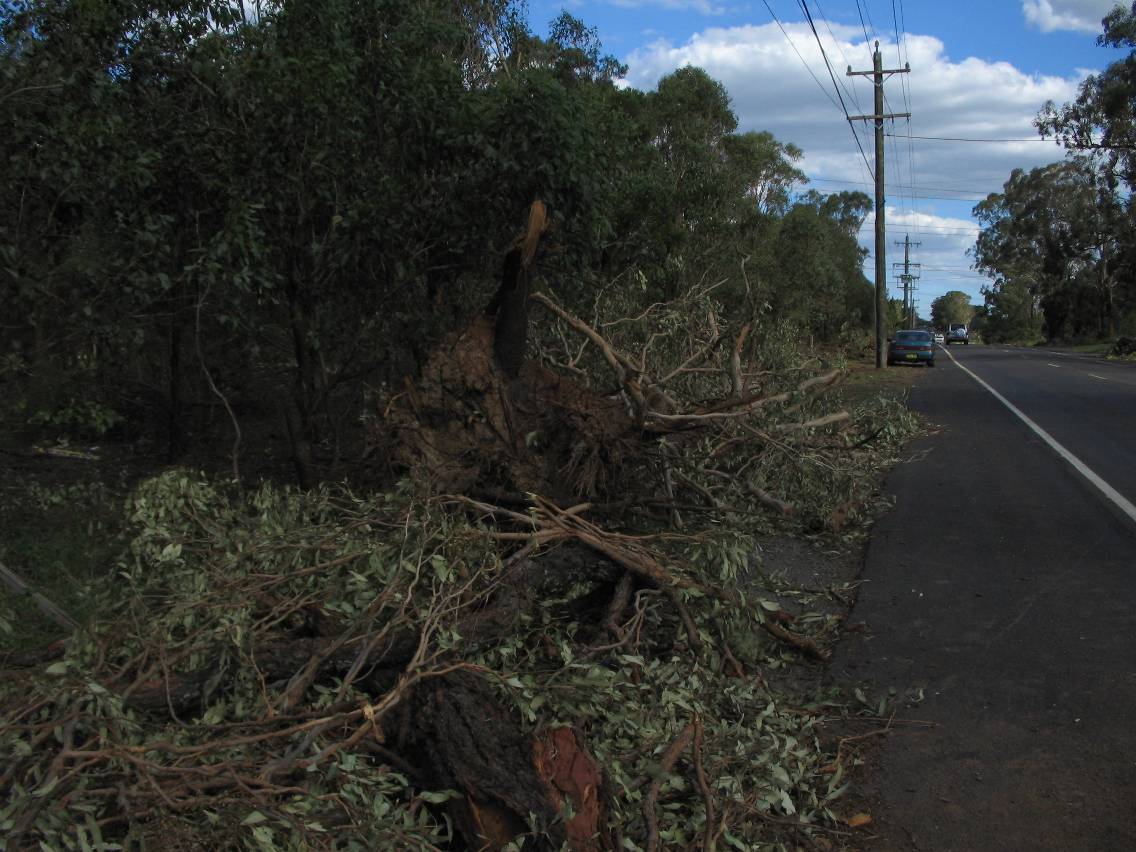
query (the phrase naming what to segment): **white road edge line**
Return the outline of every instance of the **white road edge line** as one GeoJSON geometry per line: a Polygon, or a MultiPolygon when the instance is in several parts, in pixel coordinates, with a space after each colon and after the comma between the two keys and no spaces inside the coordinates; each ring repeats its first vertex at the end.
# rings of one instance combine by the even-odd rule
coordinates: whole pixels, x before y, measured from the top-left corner
{"type": "Polygon", "coordinates": [[[971,377],[996,398],[1087,480],[1134,522],[1136,522],[1136,506],[1116,490],[1074,455],[1065,448],[1043,429],[984,380],[957,360],[948,350],[947,353],[952,362],[971,377]]]}
{"type": "Polygon", "coordinates": [[[1105,381],[1109,381],[1109,379],[1103,376],[1098,375],[1089,373],[1088,375],[1091,377],[1101,380],[1105,381]]]}
{"type": "Polygon", "coordinates": [[[1047,362],[1047,365],[1052,367],[1059,368],[1060,368],[1060,365],[1055,364],[1047,362]]]}

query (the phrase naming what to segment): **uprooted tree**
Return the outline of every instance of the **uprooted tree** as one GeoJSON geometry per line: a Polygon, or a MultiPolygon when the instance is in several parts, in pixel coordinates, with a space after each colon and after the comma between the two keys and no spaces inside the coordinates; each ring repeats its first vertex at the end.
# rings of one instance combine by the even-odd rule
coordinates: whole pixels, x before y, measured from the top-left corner
{"type": "Polygon", "coordinates": [[[437,345],[417,375],[382,399],[370,423],[373,454],[388,463],[400,484],[366,498],[327,486],[303,492],[266,485],[251,491],[176,469],[142,484],[130,499],[133,536],[96,622],[50,650],[6,661],[1,820],[11,847],[110,843],[169,849],[240,844],[265,848],[633,848],[749,846],[776,832],[818,838],[837,824],[845,765],[818,742],[825,708],[790,705],[778,697],[761,674],[785,656],[825,659],[828,623],[809,629],[754,582],[754,535],[777,523],[837,531],[861,508],[873,469],[904,428],[868,407],[850,411],[832,405],[841,370],[815,361],[786,364],[777,333],[715,301],[713,281],[623,318],[598,300],[593,317],[577,316],[539,286],[535,266],[547,216],[537,201],[521,237],[506,255],[498,293],[485,312],[437,345]]]}

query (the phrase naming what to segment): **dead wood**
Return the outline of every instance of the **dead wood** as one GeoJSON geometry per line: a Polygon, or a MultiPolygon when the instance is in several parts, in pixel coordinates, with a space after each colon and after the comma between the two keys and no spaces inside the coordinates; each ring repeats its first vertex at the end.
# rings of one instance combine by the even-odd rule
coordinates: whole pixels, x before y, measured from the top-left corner
{"type": "Polygon", "coordinates": [[[747,393],[743,381],[743,376],[741,356],[746,340],[752,328],[752,323],[746,323],[743,327],[736,340],[731,355],[730,368],[731,396],[740,399],[747,393]]]}
{"type": "MultiPolygon", "coordinates": [[[[532,764],[530,743],[520,732],[519,720],[502,708],[486,683],[473,676],[457,676],[421,686],[407,705],[407,715],[402,721],[398,752],[414,755],[434,788],[463,790],[466,798],[450,803],[456,826],[471,848],[499,849],[526,831],[529,814],[535,815],[539,829],[550,832],[558,829],[553,824],[556,812],[550,801],[540,793],[541,783],[532,764]]],[[[562,835],[553,842],[551,837],[536,838],[538,848],[557,849],[562,835]]]]}
{"type": "Polygon", "coordinates": [[[586,323],[571,314],[544,294],[534,293],[531,298],[545,307],[575,330],[586,336],[600,351],[634,405],[639,423],[649,411],[650,407],[644,395],[642,385],[638,377],[638,369],[627,357],[619,353],[597,332],[586,323]]]}
{"type": "Polygon", "coordinates": [[[630,603],[633,585],[631,572],[625,572],[621,577],[605,614],[603,626],[615,639],[622,641],[625,637],[625,632],[619,624],[624,611],[630,603]]]}
{"type": "Polygon", "coordinates": [[[565,821],[565,833],[569,848],[575,852],[603,852],[617,848],[608,825],[609,815],[607,784],[600,766],[582,744],[578,735],[572,728],[560,726],[541,731],[533,739],[533,764],[550,795],[557,812],[564,813],[565,804],[570,804],[573,816],[565,821]]]}
{"type": "Polygon", "coordinates": [[[13,593],[20,596],[28,596],[35,604],[38,610],[58,626],[69,634],[77,628],[77,622],[53,602],[41,594],[32,590],[17,574],[0,563],[0,581],[13,593]]]}
{"type": "MultiPolygon", "coordinates": [[[[386,623],[332,637],[278,637],[248,650],[266,684],[285,680],[283,711],[298,704],[312,683],[369,672],[370,686],[384,685],[413,659],[422,639],[419,629],[406,624],[393,627],[386,623]]],[[[482,644],[492,645],[515,632],[522,618],[533,613],[539,600],[559,596],[582,584],[589,584],[603,597],[621,573],[618,564],[577,543],[567,542],[536,559],[526,558],[515,563],[482,606],[470,609],[453,624],[467,651],[482,644]]],[[[215,667],[198,671],[146,676],[124,689],[123,697],[128,707],[148,713],[181,715],[197,713],[222,690],[215,667]]],[[[573,611],[582,612],[587,608],[577,607],[573,611]]]]}
{"type": "Polygon", "coordinates": [[[827,649],[822,648],[812,637],[796,633],[786,628],[782,624],[767,618],[762,625],[771,635],[795,648],[812,659],[822,662],[828,662],[831,658],[831,652],[827,649]]]}
{"type": "Polygon", "coordinates": [[[646,848],[650,852],[657,852],[660,844],[657,807],[659,794],[666,776],[672,769],[678,758],[690,745],[695,733],[696,724],[691,721],[668,747],[660,759],[657,775],[651,784],[644,800],[644,813],[648,828],[646,848]]]}
{"type": "Polygon", "coordinates": [[[487,311],[494,319],[494,332],[493,349],[499,369],[512,381],[518,378],[527,347],[529,322],[528,317],[528,304],[533,264],[540,238],[547,226],[547,215],[543,202],[536,200],[531,204],[528,222],[522,236],[505,257],[500,285],[487,311]]]}
{"type": "Polygon", "coordinates": [[[60,658],[65,654],[67,646],[66,640],[61,639],[39,648],[8,651],[0,655],[0,667],[10,667],[16,669],[24,669],[39,666],[60,658]]]}
{"type": "Polygon", "coordinates": [[[759,503],[775,510],[784,516],[792,516],[795,512],[794,507],[790,504],[783,501],[759,487],[756,483],[751,480],[746,482],[746,488],[749,493],[759,501],[759,503]]]}
{"type": "Polygon", "coordinates": [[[697,784],[703,800],[705,817],[703,836],[703,852],[712,852],[716,847],[717,836],[714,797],[707,780],[702,760],[703,736],[703,726],[700,718],[696,716],[694,722],[695,728],[693,741],[691,749],[697,784]]]}

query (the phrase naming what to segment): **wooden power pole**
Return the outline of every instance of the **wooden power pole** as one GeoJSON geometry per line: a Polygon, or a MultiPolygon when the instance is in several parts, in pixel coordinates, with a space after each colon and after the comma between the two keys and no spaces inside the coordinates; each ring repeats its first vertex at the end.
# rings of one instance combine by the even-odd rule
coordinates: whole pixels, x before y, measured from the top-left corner
{"type": "Polygon", "coordinates": [[[886,364],[886,237],[884,208],[885,198],[884,141],[884,120],[899,118],[910,118],[910,113],[885,114],[883,84],[885,79],[893,74],[910,72],[909,63],[902,69],[884,69],[878,40],[873,55],[873,70],[854,72],[850,65],[847,70],[847,76],[872,76],[874,88],[874,114],[849,116],[848,121],[862,120],[874,122],[875,136],[875,336],[876,369],[884,369],[886,364]]]}
{"type": "Polygon", "coordinates": [[[914,246],[919,247],[921,242],[911,242],[909,236],[905,234],[905,240],[901,242],[896,242],[895,245],[904,247],[904,262],[900,263],[893,263],[893,266],[902,266],[904,271],[897,276],[902,281],[904,296],[904,320],[908,328],[914,328],[916,323],[915,298],[915,289],[914,282],[919,279],[920,275],[912,273],[912,268],[920,269],[922,264],[910,262],[910,248],[914,246]]]}

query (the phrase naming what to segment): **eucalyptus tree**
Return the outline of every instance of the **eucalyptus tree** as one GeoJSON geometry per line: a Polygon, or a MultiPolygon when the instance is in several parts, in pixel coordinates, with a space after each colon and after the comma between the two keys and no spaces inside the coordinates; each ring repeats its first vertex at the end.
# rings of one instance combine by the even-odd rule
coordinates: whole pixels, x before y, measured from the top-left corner
{"type": "Polygon", "coordinates": [[[764,276],[767,282],[772,315],[778,321],[791,321],[821,340],[833,340],[839,331],[862,327],[872,318],[871,288],[862,271],[863,253],[854,236],[870,207],[870,200],[862,193],[840,193],[828,196],[810,190],[799,198],[766,236],[768,251],[764,276]]]}
{"type": "Polygon", "coordinates": [[[780,305],[824,336],[860,311],[849,302],[862,283],[854,232],[866,208],[858,201],[793,201],[801,150],[762,132],[740,133],[724,88],[698,68],[679,69],[646,93],[620,87],[624,67],[603,52],[594,30],[562,13],[544,38],[530,32],[520,0],[293,0],[289,3],[176,0],[158,6],[141,0],[26,0],[5,5],[0,48],[0,105],[7,127],[0,148],[0,288],[6,309],[2,379],[18,387],[4,405],[9,414],[87,420],[101,428],[122,420],[136,436],[164,429],[170,457],[228,430],[235,474],[256,425],[257,444],[287,435],[300,482],[314,483],[323,459],[333,460],[373,387],[403,381],[444,336],[486,308],[525,210],[539,198],[552,217],[542,274],[566,305],[582,312],[606,292],[631,309],[682,294],[699,281],[720,282],[742,325],[767,303],[780,305]]]}
{"type": "Polygon", "coordinates": [[[1001,193],[993,193],[973,209],[982,229],[972,250],[976,268],[992,277],[991,293],[1007,292],[1006,298],[989,300],[994,327],[1000,323],[997,313],[1001,304],[1025,304],[1021,296],[1009,296],[1009,292],[1030,292],[1043,309],[1047,334],[1051,337],[1078,337],[1090,334],[1108,335],[1116,328],[1115,296],[1120,248],[1131,228],[1124,225],[1123,201],[1087,158],[1077,157],[1027,171],[1014,170],[1001,193]]]}
{"type": "Polygon", "coordinates": [[[1136,186],[1136,2],[1129,7],[1118,5],[1102,20],[1103,31],[1096,41],[1100,46],[1128,50],[1127,55],[1107,66],[1101,73],[1088,76],[1080,85],[1077,97],[1073,102],[1058,106],[1049,101],[1036,118],[1036,123],[1042,135],[1053,137],[1071,151],[1091,153],[1108,171],[1131,187],[1136,186]]]}
{"type": "MultiPolygon", "coordinates": [[[[0,281],[12,328],[6,338],[14,356],[27,364],[24,401],[30,416],[73,428],[85,427],[75,411],[96,414],[112,405],[130,415],[156,397],[171,423],[180,422],[179,334],[186,306],[182,273],[215,215],[197,205],[204,194],[198,169],[184,159],[187,152],[201,157],[208,134],[199,119],[212,98],[209,61],[189,62],[189,56],[216,57],[242,26],[229,3],[171,2],[158,9],[145,2],[88,3],[32,1],[5,6],[1,60],[0,103],[7,131],[0,142],[4,185],[0,251],[6,259],[0,281]]],[[[181,437],[171,431],[170,449],[177,451],[181,437]]]]}
{"type": "Polygon", "coordinates": [[[970,303],[970,297],[962,291],[952,290],[933,300],[931,304],[931,316],[932,322],[936,328],[946,329],[952,324],[960,323],[969,324],[974,316],[974,308],[970,303]]]}

